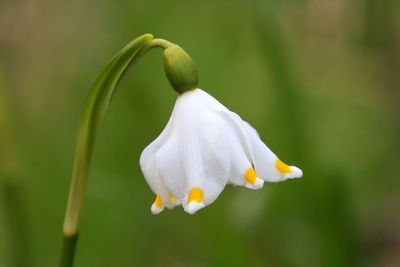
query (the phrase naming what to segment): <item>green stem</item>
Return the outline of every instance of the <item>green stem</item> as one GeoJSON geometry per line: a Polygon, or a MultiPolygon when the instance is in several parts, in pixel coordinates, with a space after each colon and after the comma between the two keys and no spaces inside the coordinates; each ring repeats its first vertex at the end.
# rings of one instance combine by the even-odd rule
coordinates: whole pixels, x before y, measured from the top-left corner
{"type": "Polygon", "coordinates": [[[162,39],[154,39],[150,42],[149,46],[152,47],[159,47],[165,49],[173,45],[174,45],[174,44],[166,40],[162,39]]]}
{"type": "Polygon", "coordinates": [[[66,267],[73,266],[73,264],[75,253],[76,243],[77,245],[78,234],[76,234],[72,236],[68,236],[64,235],[63,240],[62,254],[61,256],[60,267],[66,267]]]}
{"type": "Polygon", "coordinates": [[[86,107],[83,113],[77,136],[74,164],[65,217],[63,229],[64,238],[60,266],[66,267],[73,265],[79,227],[80,217],[83,199],[87,182],[92,152],[97,129],[100,122],[106,112],[117,85],[120,79],[129,65],[135,62],[151,48],[154,47],[150,44],[153,37],[151,34],[145,34],[135,39],[120,50],[101,74],[92,88],[87,101],[86,107]]]}

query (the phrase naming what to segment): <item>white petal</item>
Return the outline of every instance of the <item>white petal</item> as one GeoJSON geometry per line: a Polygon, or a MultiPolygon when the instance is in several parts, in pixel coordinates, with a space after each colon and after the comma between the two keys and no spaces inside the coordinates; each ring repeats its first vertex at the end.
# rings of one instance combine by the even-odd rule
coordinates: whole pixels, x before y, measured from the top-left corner
{"type": "Polygon", "coordinates": [[[140,165],[145,178],[153,192],[160,195],[163,200],[168,196],[168,192],[163,183],[159,175],[158,168],[157,169],[154,153],[156,149],[157,139],[147,147],[143,151],[140,158],[140,165]]]}
{"type": "Polygon", "coordinates": [[[229,111],[223,111],[219,113],[228,120],[229,120],[233,131],[235,132],[239,139],[242,147],[248,158],[252,162],[257,173],[261,179],[271,182],[276,182],[283,181],[290,178],[298,178],[302,176],[302,171],[298,168],[294,166],[290,166],[290,173],[282,173],[277,170],[276,163],[278,159],[276,155],[263,143],[255,129],[248,124],[247,122],[242,120],[236,113],[229,111]]]}
{"type": "Polygon", "coordinates": [[[189,203],[184,207],[184,209],[185,211],[190,214],[194,214],[195,213],[199,210],[205,207],[204,203],[193,201],[189,203]]]}
{"type": "Polygon", "coordinates": [[[151,207],[151,212],[155,215],[159,214],[160,213],[164,210],[164,206],[158,207],[154,202],[151,207]]]}
{"type": "MultiPolygon", "coordinates": [[[[230,162],[228,147],[223,138],[225,129],[221,129],[222,121],[212,111],[202,99],[198,97],[201,90],[193,90],[195,91],[185,93],[178,98],[174,108],[175,117],[168,142],[163,145],[156,154],[158,167],[159,167],[161,178],[168,189],[175,194],[181,202],[187,208],[189,193],[192,188],[201,188],[204,193],[203,205],[207,205],[214,201],[223,189],[227,182],[227,177],[229,170],[230,162]]],[[[191,207],[186,210],[195,211],[191,207]]]]}
{"type": "Polygon", "coordinates": [[[196,89],[195,92],[197,96],[210,110],[219,111],[229,111],[227,108],[216,99],[206,92],[200,89],[196,89]]]}
{"type": "Polygon", "coordinates": [[[163,182],[168,191],[178,198],[179,201],[182,201],[184,194],[183,192],[186,187],[186,182],[183,168],[184,167],[179,156],[179,142],[175,140],[174,136],[171,136],[167,143],[163,144],[157,152],[155,156],[157,164],[158,171],[163,182]]]}
{"type": "MultiPolygon", "coordinates": [[[[172,208],[180,203],[176,200],[171,201],[170,194],[169,190],[165,186],[159,174],[159,169],[157,165],[156,158],[156,153],[159,148],[166,142],[170,133],[173,119],[172,115],[166,126],[159,136],[149,145],[145,148],[141,155],[139,160],[142,171],[147,182],[154,193],[160,195],[164,205],[169,208],[172,208]]],[[[163,205],[162,207],[158,207],[153,204],[150,210],[155,214],[159,214],[163,209],[163,205]]]]}
{"type": "Polygon", "coordinates": [[[298,168],[294,166],[286,166],[290,169],[290,173],[284,173],[280,172],[277,168],[277,161],[279,161],[278,157],[265,145],[259,137],[256,131],[246,122],[242,121],[242,126],[248,137],[247,139],[250,143],[252,156],[255,168],[257,172],[261,177],[263,179],[270,182],[277,182],[292,178],[298,178],[302,177],[302,171],[298,168]]]}
{"type": "Polygon", "coordinates": [[[249,160],[246,156],[243,150],[241,145],[235,139],[235,141],[231,143],[230,151],[232,160],[229,178],[229,182],[235,185],[244,186],[246,185],[246,181],[244,176],[245,172],[247,169],[252,167],[251,163],[249,160]]]}
{"type": "Polygon", "coordinates": [[[243,186],[250,189],[259,189],[263,187],[264,181],[258,177],[254,177],[255,173],[250,180],[249,177],[246,177],[246,174],[249,169],[253,170],[252,164],[250,160],[246,155],[240,136],[237,136],[230,122],[226,122],[226,128],[227,128],[224,139],[229,144],[229,148],[231,156],[231,164],[230,173],[228,178],[229,182],[235,185],[243,186]]]}
{"type": "Polygon", "coordinates": [[[254,183],[249,183],[248,181],[245,185],[245,187],[253,190],[261,189],[262,188],[264,184],[264,180],[263,180],[258,177],[257,177],[254,183]]]}

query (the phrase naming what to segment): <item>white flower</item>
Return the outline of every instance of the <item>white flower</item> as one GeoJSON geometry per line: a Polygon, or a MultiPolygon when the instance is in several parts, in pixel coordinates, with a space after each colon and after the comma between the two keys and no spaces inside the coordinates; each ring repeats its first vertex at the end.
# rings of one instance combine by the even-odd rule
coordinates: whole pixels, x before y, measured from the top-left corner
{"type": "Polygon", "coordinates": [[[186,212],[192,214],[214,201],[228,183],[254,189],[262,188],[264,181],[275,182],[283,181],[290,178],[298,178],[302,176],[302,172],[298,167],[285,165],[261,140],[254,128],[240,118],[237,114],[230,111],[210,95],[200,89],[195,89],[181,94],[176,101],[172,114],[165,128],[157,139],[144,149],[140,158],[140,165],[146,179],[152,190],[156,195],[156,199],[151,208],[154,214],[161,212],[165,207],[172,208],[177,205],[181,204],[186,212]]]}

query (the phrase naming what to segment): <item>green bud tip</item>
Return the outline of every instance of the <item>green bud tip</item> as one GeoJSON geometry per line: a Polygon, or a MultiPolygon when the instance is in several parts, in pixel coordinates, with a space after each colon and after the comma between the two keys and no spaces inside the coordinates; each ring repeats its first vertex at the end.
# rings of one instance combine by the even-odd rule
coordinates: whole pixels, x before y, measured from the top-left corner
{"type": "Polygon", "coordinates": [[[197,68],[192,58],[178,45],[173,44],[164,49],[164,66],[167,77],[170,83],[174,90],[181,94],[187,91],[192,90],[197,88],[198,82],[198,73],[197,68]]]}

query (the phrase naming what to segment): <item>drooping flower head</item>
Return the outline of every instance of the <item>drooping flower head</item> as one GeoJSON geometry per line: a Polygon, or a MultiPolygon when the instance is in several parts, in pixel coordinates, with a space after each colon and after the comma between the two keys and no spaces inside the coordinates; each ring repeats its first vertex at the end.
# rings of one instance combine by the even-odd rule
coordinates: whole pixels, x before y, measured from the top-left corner
{"type": "Polygon", "coordinates": [[[298,178],[302,176],[302,171],[294,166],[289,166],[282,162],[261,140],[255,129],[242,119],[235,113],[230,111],[214,98],[202,90],[197,88],[198,80],[198,73],[195,64],[189,55],[179,46],[160,40],[155,43],[164,49],[164,65],[167,77],[172,87],[180,94],[177,99],[171,116],[165,128],[157,139],[144,149],[140,158],[140,166],[147,181],[156,197],[151,209],[154,214],[160,213],[165,207],[172,208],[177,205],[181,204],[186,212],[192,214],[214,201],[219,195],[227,184],[242,186],[252,189],[259,189],[263,187],[264,181],[277,182],[292,178],[298,178]]]}
{"type": "Polygon", "coordinates": [[[227,184],[242,186],[252,189],[259,189],[263,187],[264,181],[277,182],[292,178],[298,178],[302,176],[302,171],[294,166],[289,166],[284,163],[264,144],[255,130],[235,113],[230,111],[209,94],[200,89],[188,90],[180,95],[176,101],[172,114],[165,128],[157,139],[144,149],[140,158],[140,165],[145,177],[151,188],[156,195],[156,199],[151,208],[154,214],[161,212],[165,207],[170,208],[180,204],[184,207],[185,211],[191,214],[212,203],[219,195],[227,184]]]}

